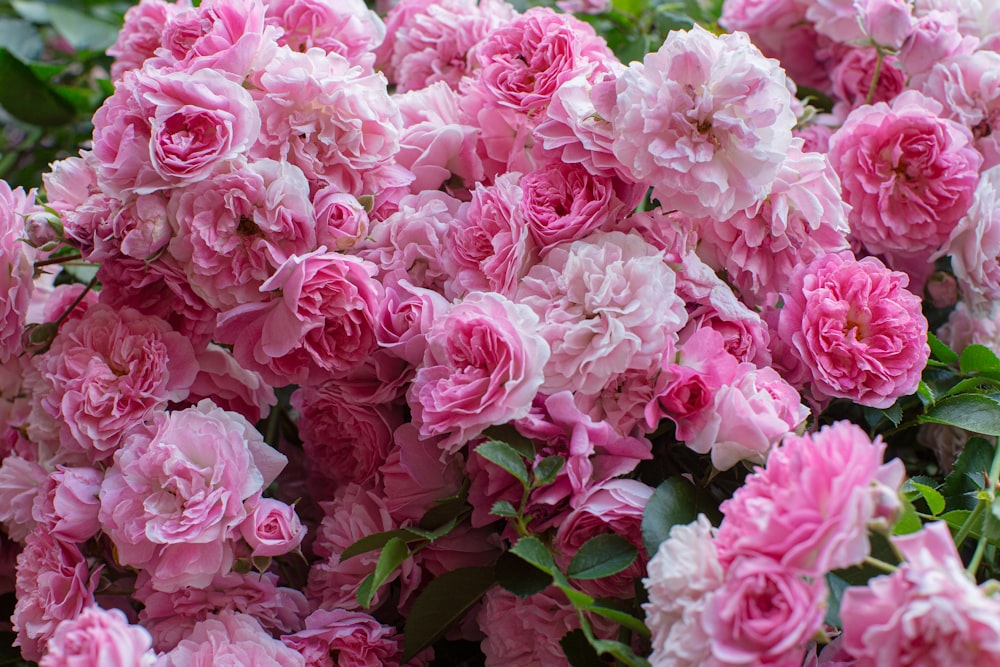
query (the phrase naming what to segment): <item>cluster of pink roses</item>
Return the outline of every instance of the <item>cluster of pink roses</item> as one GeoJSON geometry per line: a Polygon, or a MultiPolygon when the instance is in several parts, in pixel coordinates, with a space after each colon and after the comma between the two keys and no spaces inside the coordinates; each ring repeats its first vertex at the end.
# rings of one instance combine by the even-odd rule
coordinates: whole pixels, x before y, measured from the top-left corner
{"type": "MultiPolygon", "coordinates": [[[[273,664],[302,666],[400,664],[404,641],[396,624],[433,578],[462,567],[491,567],[517,532],[492,512],[499,502],[523,507],[528,531],[547,535],[560,568],[593,536],[612,533],[642,549],[641,517],[653,491],[636,473],[664,432],[720,470],[765,463],[728,502],[717,534],[705,520],[675,530],[656,556],[579,587],[593,597],[632,601],[635,581],[645,576],[654,665],[799,665],[824,621],[827,573],[865,560],[869,526],[887,527],[897,511],[902,465],[882,462],[884,447],[844,422],[804,436],[811,415],[838,398],[881,409],[916,391],[929,351],[920,294],[935,259],[950,254],[971,318],[1000,293],[997,155],[989,124],[1000,93],[990,88],[991,32],[954,8],[895,2],[728,1],[721,21],[733,34],[677,30],[641,62],[621,63],[589,23],[545,7],[520,12],[502,0],[401,0],[382,18],[359,0],[143,0],[129,11],[113,48],[115,90],[94,117],[93,144],[45,174],[45,201],[0,181],[0,512],[17,604],[12,621],[23,656],[55,667],[84,656],[107,665],[273,664]],[[374,533],[413,528],[445,498],[469,504],[452,531],[425,543],[388,575],[363,609],[358,590],[379,561],[378,550],[342,557],[352,544],[374,533]],[[556,455],[565,463],[549,482],[529,488],[473,450],[502,425],[535,443],[534,470],[556,455]],[[56,284],[52,265],[75,258],[99,267],[92,285],[56,284]],[[836,101],[831,114],[811,115],[796,97],[796,82],[816,87],[836,101]]],[[[561,637],[580,626],[578,611],[555,587],[524,599],[496,586],[448,637],[480,642],[488,665],[562,664],[561,637]]],[[[862,605],[884,587],[908,601],[944,548],[934,528],[898,542],[908,561],[895,575],[848,594],[844,605],[862,605]]],[[[942,594],[989,633],[994,599],[956,580],[949,554],[942,594]]],[[[843,648],[854,664],[875,664],[881,638],[845,621],[843,648]]],[[[872,604],[871,624],[898,633],[888,606],[872,604]]],[[[599,13],[606,2],[566,2],[563,9],[599,13]]],[[[598,621],[594,632],[613,637],[614,624],[598,621]]]]}

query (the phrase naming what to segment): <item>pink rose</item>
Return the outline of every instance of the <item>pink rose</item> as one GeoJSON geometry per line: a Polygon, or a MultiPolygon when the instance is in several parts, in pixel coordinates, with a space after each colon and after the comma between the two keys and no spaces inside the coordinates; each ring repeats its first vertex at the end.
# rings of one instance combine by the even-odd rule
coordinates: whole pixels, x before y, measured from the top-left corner
{"type": "MultiPolygon", "coordinates": [[[[959,16],[950,12],[931,10],[916,20],[910,34],[901,46],[898,55],[898,63],[911,77],[911,86],[920,88],[916,83],[926,81],[926,76],[937,63],[946,63],[954,56],[975,52],[978,42],[976,38],[963,35],[959,29],[959,16]]],[[[924,89],[926,94],[935,95],[924,89]]]]}
{"type": "Polygon", "coordinates": [[[937,60],[925,78],[921,91],[944,105],[943,115],[963,125],[971,131],[975,147],[984,157],[984,169],[1000,164],[1000,139],[993,130],[999,129],[998,116],[1000,112],[1000,87],[997,80],[997,69],[1000,65],[1000,54],[993,50],[979,50],[970,53],[961,51],[949,57],[937,60]]]}
{"type": "Polygon", "coordinates": [[[273,388],[264,382],[260,374],[246,369],[238,364],[230,352],[213,343],[196,355],[199,368],[198,374],[192,384],[186,403],[195,404],[205,398],[210,398],[220,407],[226,410],[239,413],[252,423],[256,423],[266,416],[277,401],[273,388]]]}
{"type": "Polygon", "coordinates": [[[1000,297],[1000,265],[994,259],[1000,255],[1000,165],[983,171],[976,189],[972,205],[953,231],[947,246],[947,253],[951,259],[951,268],[961,288],[962,296],[967,306],[988,306],[1000,297]]]}
{"type": "Polygon", "coordinates": [[[188,7],[187,3],[174,3],[163,0],[141,0],[138,4],[131,7],[125,12],[123,25],[114,44],[107,49],[106,53],[114,59],[111,69],[112,80],[120,81],[126,71],[140,68],[146,59],[150,58],[161,45],[164,28],[172,17],[188,7]]]}
{"type": "Polygon", "coordinates": [[[904,476],[902,461],[896,460],[882,465],[885,447],[879,438],[874,443],[858,426],[842,421],[805,436],[789,436],[771,453],[764,468],[756,470],[722,507],[725,518],[719,531],[717,543],[720,559],[725,565],[740,557],[769,558],[796,574],[818,578],[833,570],[847,568],[860,563],[869,553],[868,529],[870,525],[887,524],[895,520],[895,513],[886,498],[896,498],[904,476]]]}
{"type": "Polygon", "coordinates": [[[0,520],[3,524],[6,535],[13,540],[21,542],[36,528],[33,506],[48,477],[47,471],[36,461],[26,459],[16,454],[10,454],[5,456],[0,464],[0,520]]]}
{"type": "Polygon", "coordinates": [[[34,191],[27,193],[20,187],[12,189],[5,181],[0,181],[0,298],[0,362],[5,364],[21,352],[21,335],[33,287],[34,262],[36,258],[36,250],[22,241],[25,235],[24,216],[34,211],[34,191]]]}
{"type": "Polygon", "coordinates": [[[858,108],[850,114],[842,127],[831,137],[830,160],[841,179],[844,198],[852,207],[849,217],[853,235],[872,253],[929,256],[945,242],[972,202],[982,158],[972,145],[972,135],[964,126],[940,117],[941,105],[915,91],[908,91],[895,99],[890,106],[884,103],[858,108]]]}
{"type": "Polygon", "coordinates": [[[245,614],[226,611],[197,623],[190,635],[157,661],[158,667],[208,667],[221,664],[242,665],[267,665],[275,667],[305,667],[305,660],[302,655],[268,634],[253,617],[245,614]]]}
{"type": "Polygon", "coordinates": [[[70,542],[82,544],[97,534],[101,528],[98,518],[100,504],[98,496],[104,475],[103,471],[93,468],[73,468],[58,466],[48,477],[39,490],[32,511],[35,521],[54,537],[70,542]]]}
{"type": "Polygon", "coordinates": [[[860,11],[862,27],[871,42],[880,47],[890,50],[898,50],[903,44],[913,29],[914,19],[912,5],[904,0],[860,0],[856,5],[860,11]]]}
{"type": "Polygon", "coordinates": [[[915,391],[929,354],[926,340],[927,322],[922,313],[920,299],[905,288],[909,281],[904,274],[890,271],[873,256],[856,261],[849,252],[822,256],[795,272],[778,315],[777,334],[792,358],[805,367],[811,379],[809,385],[813,396],[820,400],[843,397],[868,406],[886,408],[899,398],[915,391]]]}
{"type": "Polygon", "coordinates": [[[833,91],[836,101],[833,116],[841,119],[851,110],[867,103],[870,94],[874,103],[884,102],[888,103],[902,93],[906,86],[906,75],[896,64],[895,57],[890,55],[884,57],[881,73],[874,93],[871,92],[872,74],[878,55],[876,48],[867,46],[839,46],[834,51],[839,55],[831,73],[833,91]]]}
{"type": "Polygon", "coordinates": [[[270,498],[263,498],[247,516],[245,521],[239,527],[240,533],[252,550],[252,557],[262,556],[267,557],[279,556],[297,549],[306,533],[306,529],[302,524],[294,508],[281,501],[270,498]]]}
{"type": "Polygon", "coordinates": [[[544,379],[543,370],[549,357],[549,346],[538,332],[538,318],[528,307],[514,303],[496,293],[474,292],[451,308],[446,316],[434,323],[427,337],[427,350],[407,398],[422,437],[448,434],[439,446],[452,452],[491,425],[502,424],[527,415],[536,394],[544,379]]]}
{"type": "Polygon", "coordinates": [[[642,63],[634,62],[617,80],[617,102],[610,117],[615,131],[614,154],[626,166],[636,180],[652,184],[654,196],[669,207],[688,214],[723,219],[765,198],[791,143],[795,116],[792,107],[792,87],[775,61],[765,59],[742,32],[717,37],[696,25],[691,31],[672,31],[658,52],[647,55],[642,63]]]}
{"type": "Polygon", "coordinates": [[[150,633],[140,626],[129,624],[125,614],[117,609],[105,610],[95,605],[83,609],[79,615],[61,622],[47,645],[46,652],[39,663],[40,667],[71,667],[86,664],[108,667],[153,667],[156,661],[156,655],[152,649],[150,633]]]}
{"type": "Polygon", "coordinates": [[[100,492],[101,508],[99,516],[102,527],[115,544],[120,562],[149,572],[157,589],[171,592],[187,586],[206,586],[216,574],[228,572],[234,558],[232,543],[248,513],[243,502],[257,497],[276,478],[287,459],[264,443],[262,437],[242,416],[221,410],[207,399],[195,406],[178,412],[158,414],[149,432],[137,432],[128,438],[108,470],[100,492]]]}
{"type": "Polygon", "coordinates": [[[281,641],[304,656],[306,667],[374,667],[378,665],[395,665],[399,663],[402,646],[397,630],[393,627],[381,624],[369,614],[338,609],[331,610],[319,609],[306,618],[304,629],[294,634],[281,636],[281,641]]]}
{"type": "Polygon", "coordinates": [[[314,47],[343,56],[353,65],[358,65],[370,70],[374,60],[373,49],[379,45],[385,35],[385,26],[377,14],[369,9],[362,0],[347,0],[334,3],[322,0],[279,0],[267,3],[266,14],[267,23],[280,27],[282,34],[276,43],[286,45],[296,51],[305,51],[314,47]]]}
{"type": "Polygon", "coordinates": [[[387,508],[393,519],[399,522],[410,521],[416,522],[431,508],[435,506],[435,501],[458,494],[465,478],[463,468],[464,461],[462,457],[448,457],[442,462],[440,449],[434,439],[420,439],[416,425],[404,423],[392,434],[396,445],[388,454],[377,473],[382,480],[387,508]]]}
{"type": "Polygon", "coordinates": [[[445,314],[451,305],[445,298],[435,291],[414,286],[402,278],[397,284],[390,283],[386,285],[384,298],[379,305],[376,324],[376,333],[380,346],[396,356],[415,366],[419,365],[424,356],[426,348],[426,335],[430,330],[434,321],[445,314]]]}

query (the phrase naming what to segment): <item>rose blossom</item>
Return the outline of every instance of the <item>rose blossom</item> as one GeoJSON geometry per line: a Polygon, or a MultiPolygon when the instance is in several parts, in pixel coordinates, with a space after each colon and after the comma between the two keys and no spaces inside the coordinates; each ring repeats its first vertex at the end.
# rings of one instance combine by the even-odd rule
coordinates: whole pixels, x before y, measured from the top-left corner
{"type": "Polygon", "coordinates": [[[910,667],[938,665],[991,665],[1000,660],[1000,600],[976,585],[966,572],[945,522],[927,524],[920,532],[892,538],[893,543],[906,560],[893,574],[872,578],[865,587],[850,587],[844,593],[841,609],[844,648],[855,660],[855,667],[878,667],[889,664],[910,667]]]}
{"type": "Polygon", "coordinates": [[[365,260],[321,249],[307,254],[290,256],[260,287],[260,292],[270,299],[239,306],[220,315],[216,333],[219,340],[233,344],[233,356],[243,365],[260,373],[265,380],[275,386],[319,381],[331,373],[344,373],[360,365],[376,348],[375,315],[382,292],[382,285],[374,279],[378,267],[365,260]]]}
{"type": "Polygon", "coordinates": [[[856,425],[841,420],[811,435],[786,437],[783,443],[771,453],[764,468],[756,470],[721,508],[725,517],[717,538],[719,557],[724,565],[741,556],[770,558],[794,573],[819,578],[831,570],[847,568],[861,562],[869,552],[868,526],[892,522],[899,505],[897,495],[904,476],[902,462],[897,459],[882,465],[885,447],[880,438],[873,441],[856,425]]]}
{"type": "Polygon", "coordinates": [[[83,543],[96,535],[101,528],[98,518],[100,505],[98,495],[104,475],[102,470],[86,467],[74,468],[58,466],[41,485],[32,509],[32,516],[37,524],[43,526],[46,531],[56,538],[75,543],[83,543]]]}
{"type": "Polygon", "coordinates": [[[961,288],[962,296],[967,306],[988,305],[1000,297],[1000,164],[983,172],[976,188],[973,201],[966,214],[959,222],[953,231],[947,245],[947,253],[951,258],[951,268],[961,288]]]}
{"type": "Polygon", "coordinates": [[[376,333],[379,344],[383,349],[415,366],[419,365],[424,356],[426,348],[426,335],[430,330],[433,323],[438,317],[443,317],[451,305],[445,298],[435,291],[413,286],[405,278],[396,283],[389,282],[385,287],[385,298],[380,302],[376,322],[376,333]]]}
{"type": "Polygon", "coordinates": [[[447,457],[442,462],[441,451],[434,439],[421,439],[416,426],[411,423],[404,423],[399,426],[393,434],[395,445],[382,462],[377,475],[382,479],[386,506],[393,520],[400,522],[409,521],[418,522],[427,510],[435,506],[437,500],[457,495],[462,487],[464,479],[464,458],[460,456],[447,457]]]}
{"type": "Polygon", "coordinates": [[[33,266],[36,256],[36,250],[22,241],[25,233],[24,217],[34,210],[34,190],[27,193],[20,187],[12,189],[5,181],[0,180],[0,297],[0,364],[6,364],[21,351],[21,335],[33,287],[33,266]]]}
{"type": "Polygon", "coordinates": [[[256,497],[272,482],[285,464],[285,457],[264,443],[261,435],[239,414],[223,411],[206,398],[196,406],[178,412],[158,413],[149,432],[137,432],[128,437],[109,468],[100,491],[101,508],[99,517],[102,527],[114,543],[121,563],[149,571],[155,588],[168,592],[187,586],[206,586],[216,574],[227,572],[233,561],[232,540],[248,514],[243,501],[256,497]]]}
{"type": "Polygon", "coordinates": [[[293,507],[279,500],[271,498],[262,498],[239,527],[240,534],[251,548],[253,557],[270,557],[283,555],[297,549],[305,535],[306,531],[293,507]]]}
{"type": "Polygon", "coordinates": [[[474,292],[458,303],[441,319],[434,323],[427,337],[427,351],[406,398],[422,437],[448,434],[439,446],[452,452],[491,425],[504,423],[527,415],[533,399],[544,379],[543,370],[549,357],[549,345],[538,332],[538,318],[530,308],[512,302],[498,294],[486,292],[474,292]]]}
{"type": "Polygon", "coordinates": [[[617,81],[617,101],[610,119],[615,130],[614,155],[630,170],[634,179],[652,184],[654,196],[668,206],[689,214],[723,219],[765,197],[789,148],[795,123],[790,83],[775,61],[765,59],[742,32],[717,37],[696,25],[691,31],[672,31],[658,52],[647,55],[642,63],[632,63],[617,81]]]}
{"type": "Polygon", "coordinates": [[[898,398],[915,391],[929,354],[926,338],[927,322],[922,313],[920,299],[905,288],[909,281],[905,274],[890,271],[874,256],[857,260],[848,252],[820,256],[794,273],[778,316],[777,334],[793,361],[803,364],[811,381],[808,386],[819,401],[840,396],[871,407],[886,408],[898,398]]]}
{"type": "Polygon", "coordinates": [[[105,610],[97,606],[91,606],[82,610],[78,616],[61,622],[47,645],[46,653],[41,658],[39,667],[75,667],[81,665],[99,665],[103,667],[153,667],[157,657],[152,649],[150,634],[141,626],[129,624],[125,614],[117,609],[105,610]]]}
{"type": "Polygon", "coordinates": [[[161,44],[164,29],[169,20],[179,12],[190,7],[187,2],[172,3],[161,0],[141,0],[138,4],[131,7],[125,12],[123,24],[115,43],[106,50],[107,55],[115,59],[111,67],[112,80],[120,81],[126,71],[140,68],[146,59],[152,57],[161,44]]]}
{"type": "Polygon", "coordinates": [[[360,65],[370,70],[374,60],[373,49],[379,45],[385,35],[385,26],[377,14],[369,9],[362,0],[274,0],[268,3],[265,16],[268,23],[280,27],[282,34],[276,42],[280,45],[286,45],[296,51],[304,51],[315,47],[344,56],[353,65],[360,65]]]}
{"type": "Polygon", "coordinates": [[[35,529],[36,521],[34,517],[33,506],[40,491],[48,478],[48,471],[34,460],[30,460],[16,454],[7,454],[0,463],[0,518],[6,534],[10,539],[21,542],[35,529]]]}
{"type": "Polygon", "coordinates": [[[305,667],[305,661],[302,655],[268,634],[253,617],[245,614],[224,611],[197,624],[189,636],[180,642],[174,649],[162,656],[157,662],[157,667],[210,667],[214,665],[231,665],[285,667],[305,667]]]}
{"type": "Polygon", "coordinates": [[[683,301],[675,294],[676,276],[665,262],[663,254],[636,234],[595,232],[584,239],[552,248],[544,260],[532,268],[519,286],[515,300],[532,308],[541,320],[541,332],[552,348],[542,388],[547,394],[567,389],[593,393],[600,391],[613,375],[635,368],[645,368],[658,360],[686,319],[683,301]]]}
{"type": "Polygon", "coordinates": [[[860,107],[851,112],[844,124],[831,138],[830,161],[840,177],[845,201],[852,206],[848,217],[854,237],[870,252],[927,257],[943,244],[972,202],[982,158],[972,146],[972,135],[964,126],[941,117],[942,105],[916,91],[907,91],[895,99],[890,106],[884,103],[860,107]]]}
{"type": "Polygon", "coordinates": [[[280,638],[286,645],[305,656],[306,667],[369,667],[398,664],[402,648],[400,638],[394,627],[381,624],[369,614],[338,609],[331,610],[319,609],[305,619],[305,629],[290,635],[284,635],[280,638]]]}
{"type": "Polygon", "coordinates": [[[914,22],[912,31],[899,50],[898,61],[901,67],[910,75],[911,87],[922,89],[928,74],[937,63],[947,63],[951,57],[974,52],[980,43],[977,38],[965,36],[959,30],[959,17],[954,13],[935,10],[930,10],[914,22]]]}
{"type": "Polygon", "coordinates": [[[906,77],[904,72],[898,67],[894,56],[884,56],[879,78],[874,92],[871,92],[872,72],[878,60],[878,52],[875,47],[861,46],[839,46],[832,51],[838,55],[831,74],[833,93],[836,100],[832,114],[834,118],[844,118],[852,109],[867,104],[882,102],[889,103],[906,89],[906,77]]]}
{"type": "Polygon", "coordinates": [[[267,415],[277,401],[273,388],[264,382],[260,375],[239,365],[228,350],[213,343],[196,355],[199,368],[198,374],[191,386],[185,407],[189,404],[195,404],[204,398],[210,398],[220,407],[226,410],[239,413],[254,424],[267,415]]]}

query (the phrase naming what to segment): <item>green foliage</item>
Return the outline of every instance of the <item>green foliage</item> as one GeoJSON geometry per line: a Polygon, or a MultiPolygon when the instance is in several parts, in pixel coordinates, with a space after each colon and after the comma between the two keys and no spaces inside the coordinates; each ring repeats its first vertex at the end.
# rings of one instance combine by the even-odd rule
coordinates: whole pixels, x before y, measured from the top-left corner
{"type": "Polygon", "coordinates": [[[404,650],[402,660],[406,662],[442,637],[448,629],[464,615],[496,583],[493,567],[467,567],[444,573],[429,583],[415,600],[404,627],[404,650]]]}

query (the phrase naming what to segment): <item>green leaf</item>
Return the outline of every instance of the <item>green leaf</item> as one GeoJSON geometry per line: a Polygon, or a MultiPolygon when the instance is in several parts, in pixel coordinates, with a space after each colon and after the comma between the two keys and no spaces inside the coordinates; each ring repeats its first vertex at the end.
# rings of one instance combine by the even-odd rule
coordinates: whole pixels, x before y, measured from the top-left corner
{"type": "Polygon", "coordinates": [[[896,535],[904,535],[917,532],[922,528],[922,522],[920,518],[909,499],[906,495],[902,495],[901,500],[902,508],[892,532],[896,535]]]}
{"type": "Polygon", "coordinates": [[[492,567],[469,567],[446,572],[429,583],[415,600],[407,618],[404,630],[404,647],[402,662],[408,661],[440,638],[456,622],[496,583],[492,567]]]}
{"type": "Polygon", "coordinates": [[[508,444],[524,457],[529,460],[534,460],[536,453],[534,444],[531,440],[520,433],[513,424],[502,424],[504,425],[491,426],[484,431],[483,435],[492,440],[497,440],[508,444]]]}
{"type": "Polygon", "coordinates": [[[966,393],[985,393],[989,391],[997,391],[1000,387],[1000,381],[983,375],[979,375],[961,380],[945,392],[943,396],[946,397],[966,393]]]}
{"type": "Polygon", "coordinates": [[[909,479],[906,483],[903,490],[907,491],[907,486],[911,486],[926,502],[932,514],[936,516],[940,514],[944,511],[946,504],[944,496],[934,488],[928,485],[909,479]]]}
{"type": "Polygon", "coordinates": [[[607,667],[607,663],[602,659],[590,643],[582,630],[578,628],[569,632],[560,639],[560,645],[571,667],[607,667]]]}
{"type": "Polygon", "coordinates": [[[35,60],[41,55],[44,45],[42,40],[34,26],[28,22],[20,19],[2,18],[0,22],[0,43],[22,62],[29,62],[35,60]]]}
{"type": "Polygon", "coordinates": [[[491,509],[490,514],[497,516],[512,518],[517,516],[517,510],[509,501],[503,500],[495,502],[491,509]]]}
{"type": "Polygon", "coordinates": [[[115,42],[119,30],[118,26],[99,20],[64,5],[56,4],[48,4],[47,9],[48,16],[54,29],[75,49],[79,51],[103,51],[115,42]]]}
{"type": "Polygon", "coordinates": [[[825,619],[825,623],[838,629],[842,627],[840,615],[840,607],[844,592],[850,585],[849,583],[831,571],[826,575],[826,579],[828,587],[827,610],[825,619]]]}
{"type": "Polygon", "coordinates": [[[357,599],[363,608],[367,609],[378,590],[404,561],[410,556],[409,546],[403,540],[397,537],[393,537],[386,543],[381,552],[374,571],[362,584],[357,593],[357,599]]]}
{"type": "Polygon", "coordinates": [[[526,486],[528,482],[528,475],[526,466],[521,454],[508,444],[497,440],[490,440],[476,447],[475,452],[484,458],[502,468],[515,477],[526,486]]]}
{"type": "Polygon", "coordinates": [[[500,557],[494,567],[497,582],[505,589],[523,599],[529,596],[542,591],[549,587],[553,580],[552,576],[535,567],[519,557],[506,551],[500,557]]]}
{"type": "Polygon", "coordinates": [[[962,352],[960,357],[959,366],[960,370],[965,373],[1000,369],[1000,360],[994,352],[985,346],[977,344],[969,344],[962,352]]]}
{"type": "Polygon", "coordinates": [[[986,513],[983,528],[983,536],[991,543],[996,544],[1000,539],[1000,497],[996,497],[992,502],[986,513]]]}
{"type": "Polygon", "coordinates": [[[627,645],[621,642],[610,640],[595,639],[591,643],[600,655],[611,655],[624,664],[630,667],[649,667],[650,663],[646,659],[636,655],[632,649],[627,645]]]}
{"type": "Polygon", "coordinates": [[[383,548],[391,539],[399,539],[409,542],[423,541],[425,537],[417,534],[408,529],[397,529],[373,534],[365,537],[355,542],[342,552],[340,556],[340,562],[361,554],[377,550],[383,548]]]}
{"type": "Polygon", "coordinates": [[[932,357],[946,364],[953,364],[959,361],[959,355],[949,347],[935,335],[929,332],[928,335],[928,343],[932,357]]]}
{"type": "Polygon", "coordinates": [[[73,120],[75,115],[72,105],[62,98],[45,83],[36,77],[28,67],[5,48],[0,47],[0,104],[14,117],[24,122],[41,126],[53,126],[66,124],[73,120]]]}
{"type": "Polygon", "coordinates": [[[629,629],[637,633],[641,636],[648,637],[650,632],[646,625],[638,618],[616,607],[611,606],[601,600],[597,600],[592,604],[584,608],[584,611],[590,612],[596,614],[614,621],[620,625],[629,629]]]}
{"type": "Polygon", "coordinates": [[[985,482],[985,472],[991,465],[995,449],[993,445],[985,439],[976,437],[969,440],[965,445],[954,465],[951,473],[946,477],[943,487],[943,492],[948,502],[949,507],[953,509],[973,509],[976,503],[975,495],[982,489],[985,482]]]}
{"type": "Polygon", "coordinates": [[[654,556],[660,544],[669,537],[670,529],[675,525],[686,525],[698,518],[695,488],[691,482],[681,477],[672,477],[661,483],[649,500],[644,511],[641,525],[644,544],[648,557],[654,556]]]}
{"type": "Polygon", "coordinates": [[[917,395],[925,407],[935,405],[936,397],[930,386],[925,381],[921,380],[918,382],[917,395]]]}
{"type": "Polygon", "coordinates": [[[566,572],[568,577],[574,579],[597,579],[617,574],[632,565],[638,555],[636,547],[627,540],[617,534],[600,534],[590,539],[583,544],[571,560],[566,572]]]}
{"type": "Polygon", "coordinates": [[[425,530],[434,531],[446,525],[451,525],[450,530],[454,527],[453,521],[456,523],[464,517],[471,509],[465,500],[455,498],[432,506],[421,518],[419,522],[420,528],[425,530]]]}
{"type": "Polygon", "coordinates": [[[538,538],[532,536],[523,537],[509,549],[510,552],[516,555],[549,575],[553,575],[557,568],[550,552],[538,538]]]}
{"type": "Polygon", "coordinates": [[[955,426],[976,433],[995,436],[1000,435],[1000,403],[986,396],[977,394],[963,394],[940,400],[921,417],[919,421],[945,424],[955,426]]]}
{"type": "Polygon", "coordinates": [[[563,456],[554,455],[542,459],[535,467],[535,486],[544,486],[552,483],[565,464],[565,460],[563,456]]]}

